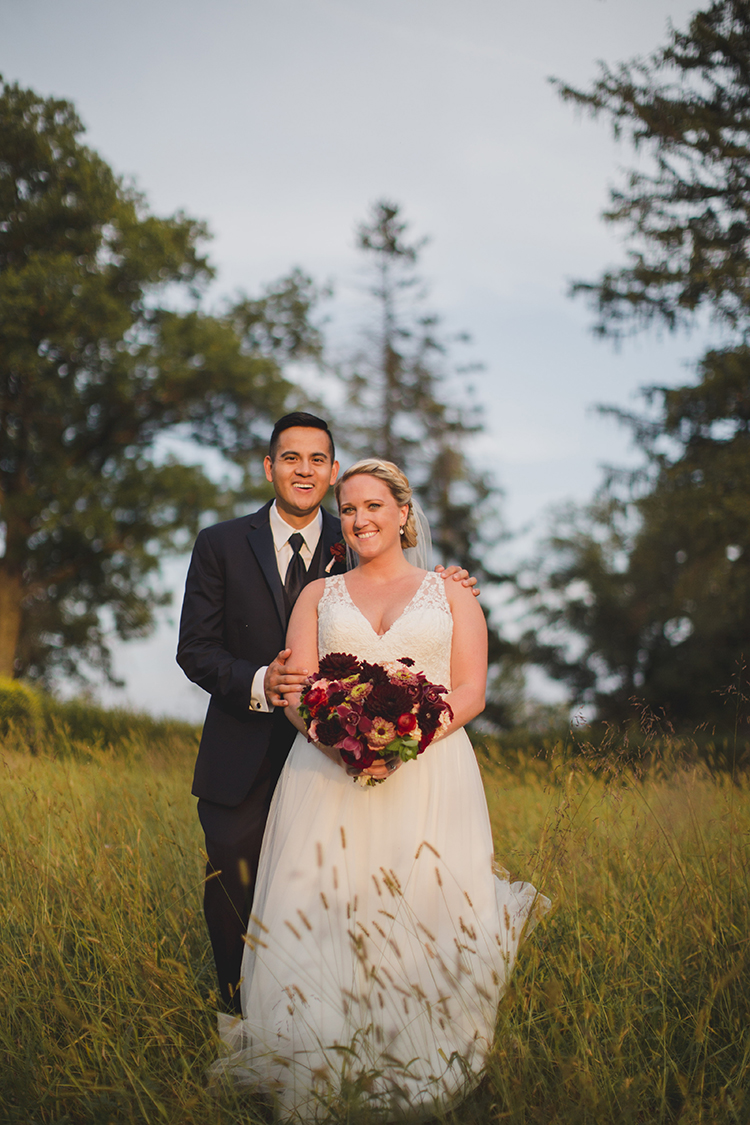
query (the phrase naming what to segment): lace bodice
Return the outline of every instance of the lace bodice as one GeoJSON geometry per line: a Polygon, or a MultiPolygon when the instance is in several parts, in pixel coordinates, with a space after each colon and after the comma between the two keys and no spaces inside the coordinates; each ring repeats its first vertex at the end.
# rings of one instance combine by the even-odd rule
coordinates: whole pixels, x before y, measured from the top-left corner
{"type": "Polygon", "coordinates": [[[346,652],[366,661],[383,663],[408,656],[415,661],[415,669],[424,672],[429,681],[441,684],[450,689],[450,662],[452,631],[452,617],[442,578],[436,572],[427,572],[415,595],[384,635],[380,636],[350,598],[343,575],[333,576],[325,580],[325,589],[318,606],[318,644],[320,657],[330,652],[346,652]]]}

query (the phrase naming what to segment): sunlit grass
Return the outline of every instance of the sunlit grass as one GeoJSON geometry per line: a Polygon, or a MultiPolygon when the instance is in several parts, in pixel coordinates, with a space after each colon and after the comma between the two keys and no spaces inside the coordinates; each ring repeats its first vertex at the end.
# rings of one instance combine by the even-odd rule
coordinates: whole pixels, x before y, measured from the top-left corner
{"type": "MultiPolygon", "coordinates": [[[[484,1083],[448,1120],[462,1123],[747,1122],[750,1117],[750,795],[745,787],[692,770],[637,782],[624,771],[593,774],[585,764],[554,759],[546,763],[520,755],[509,770],[493,764],[483,767],[499,862],[516,878],[530,879],[554,900],[554,911],[522,950],[512,988],[501,1005],[496,1048],[484,1083]]],[[[180,1125],[272,1121],[272,1112],[247,1096],[210,1092],[204,1073],[216,1054],[213,968],[201,911],[202,843],[189,791],[193,749],[188,738],[157,745],[141,731],[115,749],[69,743],[57,757],[50,742],[32,757],[10,736],[0,762],[0,857],[2,941],[0,1047],[0,1113],[5,1121],[23,1123],[175,1122],[180,1125]]],[[[358,1121],[341,1108],[332,1119],[358,1121]]]]}
{"type": "Polygon", "coordinates": [[[747,1122],[750,1110],[750,795],[724,778],[712,780],[695,772],[638,784],[620,776],[609,785],[566,764],[553,787],[510,779],[498,783],[496,769],[488,783],[499,854],[506,840],[510,863],[526,860],[555,902],[555,915],[525,948],[511,992],[503,1003],[490,1085],[503,1113],[497,1120],[553,1122],[613,1121],[747,1122]],[[540,788],[550,800],[536,855],[518,847],[502,823],[504,805],[515,805],[519,815],[539,816],[540,788]]]}

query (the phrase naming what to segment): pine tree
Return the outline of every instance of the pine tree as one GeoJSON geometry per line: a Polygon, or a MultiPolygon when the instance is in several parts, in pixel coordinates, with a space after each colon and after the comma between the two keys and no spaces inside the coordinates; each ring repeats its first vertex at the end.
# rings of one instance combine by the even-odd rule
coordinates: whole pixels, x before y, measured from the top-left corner
{"type": "Polygon", "coordinates": [[[354,362],[338,369],[346,390],[345,420],[340,426],[349,448],[356,456],[374,455],[397,462],[409,476],[430,520],[436,551],[440,559],[460,562],[482,575],[492,573],[487,567],[487,555],[501,536],[496,506],[500,494],[489,473],[477,469],[468,455],[468,444],[483,429],[478,406],[473,403],[470,378],[478,364],[452,365],[450,349],[470,342],[466,333],[448,337],[435,313],[424,310],[425,289],[417,270],[425,239],[409,240],[408,227],[397,204],[382,200],[374,205],[368,220],[358,226],[358,245],[368,261],[374,279],[369,289],[375,311],[372,327],[366,332],[366,346],[354,362]]]}
{"type": "Polygon", "coordinates": [[[632,170],[624,186],[613,190],[605,220],[623,230],[632,244],[627,266],[605,272],[598,282],[577,282],[573,291],[588,294],[598,315],[597,331],[609,336],[657,322],[670,328],[692,324],[696,313],[704,308],[713,319],[745,336],[750,310],[750,4],[745,0],[719,0],[693,16],[686,32],[670,28],[669,43],[645,60],[635,60],[611,70],[603,64],[599,78],[588,92],[557,82],[561,96],[581,108],[609,118],[615,137],[627,139],[653,165],[650,171],[632,170]]]}
{"type": "Polygon", "coordinates": [[[585,511],[564,513],[538,570],[535,594],[545,629],[526,640],[532,653],[581,697],[594,700],[602,717],[623,718],[635,697],[667,713],[676,725],[734,724],[737,712],[723,703],[728,690],[736,702],[750,647],[750,355],[746,340],[750,329],[750,3],[722,0],[694,14],[686,31],[670,30],[669,43],[646,59],[603,71],[589,92],[558,84],[563,97],[610,119],[615,133],[653,159],[652,171],[632,171],[624,187],[613,191],[606,220],[623,228],[633,245],[627,265],[572,288],[593,301],[599,334],[615,337],[653,324],[673,329],[691,324],[702,310],[727,334],[726,346],[709,351],[698,364],[695,384],[644,389],[650,409],[643,416],[610,409],[630,430],[644,454],[644,466],[634,473],[612,473],[596,501],[585,511]]]}
{"type": "MultiPolygon", "coordinates": [[[[346,406],[337,427],[348,450],[356,457],[375,455],[395,462],[407,473],[430,523],[437,562],[461,564],[486,584],[508,581],[508,575],[498,573],[489,560],[503,537],[498,505],[501,494],[488,470],[477,468],[468,452],[471,442],[482,430],[481,413],[472,396],[471,377],[479,365],[452,363],[452,350],[470,342],[467,334],[447,335],[438,316],[425,309],[425,287],[418,274],[419,256],[427,240],[411,238],[399,206],[389,201],[379,201],[357,231],[358,246],[369,263],[373,278],[369,291],[375,312],[363,349],[353,362],[337,369],[346,391],[346,406]]],[[[514,662],[516,649],[490,625],[490,675],[495,677],[514,662]]],[[[491,692],[485,717],[501,726],[509,724],[509,706],[491,692]]]]}

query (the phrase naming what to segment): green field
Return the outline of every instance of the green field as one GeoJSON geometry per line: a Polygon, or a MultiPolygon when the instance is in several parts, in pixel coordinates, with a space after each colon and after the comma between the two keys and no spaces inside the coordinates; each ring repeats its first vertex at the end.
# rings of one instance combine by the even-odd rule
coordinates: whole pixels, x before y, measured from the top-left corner
{"type": "MultiPolygon", "coordinates": [[[[627,769],[601,770],[558,754],[545,762],[520,752],[510,767],[482,758],[499,862],[516,878],[530,879],[554,900],[554,910],[523,949],[513,985],[500,1007],[496,1047],[484,1082],[446,1121],[481,1123],[749,1122],[750,1118],[750,792],[747,785],[691,767],[635,780],[627,769]]],[[[114,741],[72,738],[61,728],[38,739],[32,756],[18,733],[7,735],[1,756],[2,949],[0,1043],[0,1114],[3,1122],[30,1123],[168,1122],[183,1125],[271,1122],[274,1114],[252,1098],[209,1089],[204,1072],[215,1056],[213,969],[201,912],[202,843],[189,790],[196,734],[178,724],[134,724],[114,741]]],[[[366,1121],[342,1108],[331,1110],[331,1121],[366,1121]]]]}

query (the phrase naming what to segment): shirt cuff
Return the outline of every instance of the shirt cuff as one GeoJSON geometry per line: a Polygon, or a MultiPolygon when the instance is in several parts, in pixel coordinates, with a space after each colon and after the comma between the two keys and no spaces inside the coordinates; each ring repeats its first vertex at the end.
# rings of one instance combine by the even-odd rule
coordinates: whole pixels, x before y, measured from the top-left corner
{"type": "Polygon", "coordinates": [[[264,681],[266,672],[268,666],[262,666],[256,672],[252,682],[250,710],[253,711],[269,713],[272,709],[267,700],[264,688],[264,681]]]}

